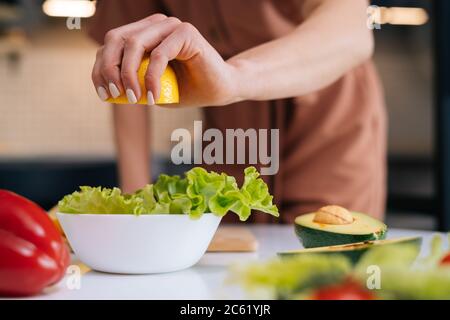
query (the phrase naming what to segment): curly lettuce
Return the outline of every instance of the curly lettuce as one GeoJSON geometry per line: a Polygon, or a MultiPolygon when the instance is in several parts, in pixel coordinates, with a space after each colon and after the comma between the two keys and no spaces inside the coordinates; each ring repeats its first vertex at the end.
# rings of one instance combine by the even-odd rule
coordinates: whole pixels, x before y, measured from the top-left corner
{"type": "Polygon", "coordinates": [[[139,210],[142,205],[143,199],[134,196],[122,194],[121,190],[117,188],[108,189],[110,188],[93,187],[81,186],[80,190],[66,196],[59,202],[58,206],[60,211],[66,213],[94,213],[103,214],[101,213],[118,214],[124,212],[131,214],[139,214],[139,210]]]}
{"type": "Polygon", "coordinates": [[[123,194],[118,188],[80,187],[80,190],[66,196],[58,203],[59,212],[79,214],[87,213],[92,214],[186,214],[195,219],[199,218],[205,213],[212,213],[218,216],[223,216],[229,212],[235,213],[241,221],[247,220],[253,209],[279,217],[278,209],[273,203],[273,199],[266,184],[261,178],[256,168],[250,167],[244,170],[244,184],[239,188],[235,178],[222,173],[209,172],[202,168],[196,167],[187,172],[184,178],[178,176],[160,175],[154,184],[148,185],[133,194],[123,194]]]}

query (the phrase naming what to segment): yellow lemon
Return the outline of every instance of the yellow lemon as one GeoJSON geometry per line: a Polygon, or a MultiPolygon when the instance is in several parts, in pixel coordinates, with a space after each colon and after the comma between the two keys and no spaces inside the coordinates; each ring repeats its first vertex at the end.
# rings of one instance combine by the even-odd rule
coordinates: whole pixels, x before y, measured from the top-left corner
{"type": "Polygon", "coordinates": [[[70,250],[72,253],[73,251],[62,228],[62,227],[57,218],[56,214],[58,211],[58,207],[57,205],[48,211],[48,214],[55,227],[57,230],[61,235],[64,241],[70,250]]]}
{"type": "Polygon", "coordinates": [[[49,216],[53,223],[56,228],[60,234],[64,237],[65,237],[64,231],[63,230],[57,218],[56,213],[58,212],[58,208],[59,207],[55,206],[53,208],[48,211],[49,216]]]}
{"type": "MultiPolygon", "coordinates": [[[[155,104],[171,104],[179,102],[179,93],[177,80],[176,75],[173,69],[168,65],[160,79],[161,84],[161,88],[160,95],[155,104]]],[[[145,57],[142,61],[138,71],[138,79],[140,84],[141,90],[141,97],[136,104],[147,104],[147,97],[146,93],[147,91],[145,87],[144,80],[145,74],[150,63],[149,57],[145,57]]],[[[125,94],[123,94],[116,98],[109,98],[107,101],[111,103],[118,104],[129,104],[128,100],[125,94]]]]}

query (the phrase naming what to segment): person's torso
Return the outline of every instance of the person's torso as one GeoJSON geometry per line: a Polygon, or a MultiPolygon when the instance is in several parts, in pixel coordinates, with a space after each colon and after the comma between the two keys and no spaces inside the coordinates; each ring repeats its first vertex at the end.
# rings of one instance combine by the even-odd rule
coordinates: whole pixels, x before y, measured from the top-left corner
{"type": "Polygon", "coordinates": [[[301,22],[301,10],[300,1],[288,0],[214,0],[162,0],[162,6],[166,14],[175,16],[194,25],[207,40],[226,58],[245,50],[289,33],[301,22]]]}

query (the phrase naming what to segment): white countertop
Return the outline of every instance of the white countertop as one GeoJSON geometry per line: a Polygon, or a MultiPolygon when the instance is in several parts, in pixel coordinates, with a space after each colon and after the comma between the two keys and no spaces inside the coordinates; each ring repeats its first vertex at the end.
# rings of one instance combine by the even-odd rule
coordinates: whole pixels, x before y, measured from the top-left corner
{"type": "MultiPolygon", "coordinates": [[[[228,273],[228,268],[231,264],[242,263],[259,259],[267,259],[275,256],[278,251],[297,249],[301,247],[294,233],[292,226],[251,226],[250,230],[255,234],[259,243],[259,251],[252,253],[208,253],[192,268],[182,271],[164,274],[144,275],[123,275],[109,274],[92,271],[87,272],[80,278],[80,289],[70,289],[70,280],[68,275],[55,287],[47,289],[45,293],[31,298],[34,299],[239,299],[244,297],[242,292],[238,288],[225,284],[228,273]]],[[[408,236],[423,236],[424,240],[421,253],[425,255],[429,248],[429,242],[433,232],[391,229],[388,234],[388,238],[394,238],[408,236]]]]}

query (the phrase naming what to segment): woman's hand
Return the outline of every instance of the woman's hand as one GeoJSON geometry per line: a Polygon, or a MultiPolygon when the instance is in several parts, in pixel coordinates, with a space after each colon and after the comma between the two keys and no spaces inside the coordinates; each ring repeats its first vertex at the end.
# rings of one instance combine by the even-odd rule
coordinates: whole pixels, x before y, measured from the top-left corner
{"type": "Polygon", "coordinates": [[[160,89],[159,80],[169,61],[173,61],[172,65],[176,71],[180,89],[180,101],[183,106],[214,106],[225,105],[244,100],[265,100],[280,99],[300,96],[321,90],[336,81],[346,73],[369,59],[373,52],[373,34],[367,27],[367,0],[342,0],[338,1],[318,0],[304,0],[299,8],[305,18],[304,22],[283,36],[245,51],[225,61],[211,45],[207,42],[195,27],[188,23],[184,23],[175,18],[157,14],[136,22],[109,31],[105,37],[105,44],[98,52],[92,75],[94,84],[100,97],[105,100],[110,95],[115,98],[125,91],[131,103],[135,103],[143,94],[147,94],[151,105],[158,97],[160,89]],[[151,62],[145,77],[146,92],[141,92],[138,82],[137,71],[144,53],[151,53],[151,62]]]}
{"type": "Polygon", "coordinates": [[[176,71],[180,90],[180,105],[192,107],[223,105],[231,103],[238,100],[236,78],[238,73],[235,67],[225,62],[215,49],[204,38],[195,27],[176,18],[160,14],[156,14],[142,20],[111,30],[106,34],[104,44],[98,51],[92,74],[92,80],[101,99],[106,100],[110,95],[114,98],[125,92],[130,103],[136,103],[143,94],[147,94],[148,104],[153,105],[158,98],[160,90],[160,79],[169,61],[173,61],[172,65],[176,71]],[[151,63],[145,76],[145,86],[148,92],[141,92],[137,75],[137,71],[145,53],[150,53],[151,63]]]}

